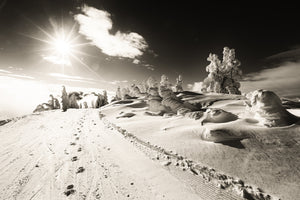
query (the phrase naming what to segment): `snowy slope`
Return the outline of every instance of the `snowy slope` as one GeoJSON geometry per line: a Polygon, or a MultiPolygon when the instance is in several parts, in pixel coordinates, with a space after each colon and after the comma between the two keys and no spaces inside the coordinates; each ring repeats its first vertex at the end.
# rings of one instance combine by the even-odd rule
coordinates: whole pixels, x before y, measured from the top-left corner
{"type": "Polygon", "coordinates": [[[59,111],[47,112],[36,115],[31,115],[17,121],[8,123],[0,127],[0,195],[1,199],[67,199],[82,199],[199,199],[198,195],[170,174],[158,164],[154,163],[121,137],[104,128],[98,116],[98,110],[69,110],[65,113],[59,111]]]}
{"type": "MultiPolygon", "coordinates": [[[[157,145],[169,151],[175,152],[196,162],[215,169],[230,176],[240,178],[247,184],[262,189],[265,193],[270,194],[274,197],[291,200],[300,198],[299,186],[300,172],[299,168],[300,164],[300,128],[299,124],[294,124],[289,126],[270,128],[261,125],[258,121],[253,118],[253,113],[247,112],[244,103],[245,98],[241,96],[240,97],[227,95],[224,99],[219,95],[210,95],[206,96],[188,97],[188,101],[199,102],[203,105],[209,105],[208,108],[219,108],[232,113],[238,116],[238,120],[221,123],[213,123],[209,122],[202,125],[200,121],[181,116],[164,117],[144,115],[148,107],[142,102],[135,99],[133,103],[121,104],[114,104],[103,108],[101,112],[107,120],[119,126],[140,139],[151,144],[157,145]],[[128,118],[123,116],[127,113],[131,113],[136,114],[128,118]],[[217,141],[216,143],[210,141],[217,141]]],[[[298,109],[290,109],[291,113],[299,114],[298,109]]]]}

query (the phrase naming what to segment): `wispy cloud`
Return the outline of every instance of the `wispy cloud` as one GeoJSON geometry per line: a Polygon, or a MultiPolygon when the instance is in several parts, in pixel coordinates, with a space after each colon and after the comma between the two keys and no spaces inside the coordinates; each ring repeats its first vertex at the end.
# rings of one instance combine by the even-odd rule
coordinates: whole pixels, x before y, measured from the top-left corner
{"type": "Polygon", "coordinates": [[[143,66],[147,68],[149,70],[154,71],[155,69],[155,67],[153,65],[149,64],[143,64],[143,66]]]}
{"type": "Polygon", "coordinates": [[[84,83],[95,84],[96,82],[95,81],[81,80],[77,79],[73,79],[63,78],[64,79],[59,79],[63,81],[68,81],[77,82],[84,83]]]}
{"type": "Polygon", "coordinates": [[[290,62],[285,62],[281,66],[274,68],[266,69],[259,72],[246,75],[244,79],[241,83],[241,90],[246,93],[258,89],[264,89],[271,90],[275,92],[281,96],[300,96],[300,63],[290,62]]]}
{"type": "Polygon", "coordinates": [[[128,80],[124,80],[120,81],[114,80],[116,81],[112,81],[108,83],[115,85],[118,85],[126,83],[128,83],[128,80]]]}
{"type": "Polygon", "coordinates": [[[97,82],[97,81],[91,78],[84,77],[78,76],[74,76],[58,73],[50,73],[47,75],[54,77],[59,79],[57,80],[66,81],[79,82],[83,83],[96,84],[97,82]]]}
{"type": "Polygon", "coordinates": [[[155,66],[150,64],[143,61],[137,60],[139,59],[135,59],[131,62],[134,64],[138,65],[147,69],[153,71],[155,70],[155,66]]]}
{"type": "Polygon", "coordinates": [[[28,79],[32,79],[30,80],[36,79],[34,77],[26,75],[10,74],[10,76],[21,78],[28,79]]]}
{"type": "Polygon", "coordinates": [[[74,76],[58,73],[49,73],[49,76],[61,78],[73,79],[86,80],[92,80],[94,79],[78,76],[74,76]]]}
{"type": "Polygon", "coordinates": [[[79,33],[85,35],[87,39],[92,41],[92,44],[96,46],[101,49],[103,53],[110,56],[114,56],[135,59],[143,54],[143,53],[148,47],[148,45],[143,37],[137,33],[133,32],[127,33],[123,33],[119,31],[112,35],[109,31],[113,28],[113,23],[111,19],[111,16],[108,12],[91,7],[85,5],[82,9],[83,14],[79,14],[74,16],[75,20],[79,23],[80,26],[79,33]]]}
{"type": "Polygon", "coordinates": [[[11,74],[12,72],[6,70],[0,69],[0,73],[6,73],[11,74]]]}
{"type": "Polygon", "coordinates": [[[45,60],[51,63],[58,65],[62,65],[71,66],[71,62],[70,62],[69,58],[65,58],[61,56],[51,55],[49,56],[42,56],[44,60],[45,60]]]}
{"type": "Polygon", "coordinates": [[[23,71],[23,68],[19,67],[10,66],[8,67],[10,70],[19,71],[23,71]]]}
{"type": "Polygon", "coordinates": [[[25,79],[31,79],[31,80],[35,79],[34,77],[22,74],[23,75],[19,74],[15,74],[10,72],[8,73],[4,71],[6,70],[2,70],[0,71],[0,75],[3,79],[3,77],[13,77],[25,79]],[[5,72],[2,72],[3,71],[5,72]]]}

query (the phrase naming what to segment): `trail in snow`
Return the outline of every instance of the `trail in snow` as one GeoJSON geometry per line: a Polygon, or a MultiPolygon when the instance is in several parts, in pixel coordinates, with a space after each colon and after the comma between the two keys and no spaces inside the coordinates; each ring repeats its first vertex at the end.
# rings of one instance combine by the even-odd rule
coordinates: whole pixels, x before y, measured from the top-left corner
{"type": "Polygon", "coordinates": [[[120,136],[105,128],[98,116],[98,110],[69,110],[65,113],[56,110],[36,115],[32,115],[0,127],[0,199],[77,199],[191,199],[201,199],[192,188],[172,175],[158,163],[153,162],[131,144],[120,136]]]}

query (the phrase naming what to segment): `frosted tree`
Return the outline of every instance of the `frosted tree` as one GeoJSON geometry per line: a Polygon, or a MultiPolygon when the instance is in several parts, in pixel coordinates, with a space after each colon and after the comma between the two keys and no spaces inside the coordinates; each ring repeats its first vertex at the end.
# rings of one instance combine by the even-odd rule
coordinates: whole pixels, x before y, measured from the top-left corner
{"type": "Polygon", "coordinates": [[[137,84],[137,85],[140,90],[142,93],[146,93],[148,90],[148,86],[146,82],[147,81],[143,81],[137,84]]]}
{"type": "Polygon", "coordinates": [[[131,98],[130,97],[130,91],[128,87],[124,87],[126,88],[122,88],[121,91],[121,99],[123,100],[131,98]]]}
{"type": "Polygon", "coordinates": [[[183,86],[182,88],[183,82],[182,77],[180,74],[176,79],[175,92],[182,92],[183,90],[183,86]]]}
{"type": "Polygon", "coordinates": [[[159,88],[158,92],[159,90],[159,95],[164,98],[164,97],[169,96],[175,96],[175,94],[174,94],[171,86],[172,86],[170,82],[169,81],[167,76],[163,74],[161,77],[161,79],[159,88]]]}
{"type": "Polygon", "coordinates": [[[160,86],[161,87],[162,87],[166,88],[171,89],[171,82],[170,84],[169,80],[167,76],[163,74],[161,77],[160,86]]]}
{"type": "Polygon", "coordinates": [[[103,103],[104,105],[108,104],[108,99],[107,92],[105,89],[103,92],[103,103]]]}
{"type": "Polygon", "coordinates": [[[140,90],[140,89],[136,84],[132,84],[130,88],[130,96],[135,97],[141,97],[143,95],[140,90]]]}
{"type": "Polygon", "coordinates": [[[209,73],[207,78],[205,78],[202,85],[203,85],[202,91],[221,93],[238,94],[242,94],[239,90],[240,86],[239,80],[241,79],[242,71],[238,68],[241,64],[240,61],[235,58],[235,49],[229,49],[228,47],[224,47],[223,52],[223,57],[222,62],[216,54],[212,54],[210,53],[207,59],[211,63],[206,67],[206,71],[209,73]]]}
{"type": "Polygon", "coordinates": [[[147,83],[148,89],[153,88],[157,88],[158,86],[158,82],[157,82],[155,78],[154,80],[154,78],[150,76],[147,81],[147,83]]]}
{"type": "Polygon", "coordinates": [[[115,99],[117,100],[121,100],[122,98],[122,96],[120,87],[119,85],[116,92],[116,96],[115,99]]]}
{"type": "Polygon", "coordinates": [[[62,107],[64,112],[68,110],[67,109],[69,108],[69,101],[68,94],[67,94],[65,86],[62,86],[63,90],[62,88],[62,107]]]}

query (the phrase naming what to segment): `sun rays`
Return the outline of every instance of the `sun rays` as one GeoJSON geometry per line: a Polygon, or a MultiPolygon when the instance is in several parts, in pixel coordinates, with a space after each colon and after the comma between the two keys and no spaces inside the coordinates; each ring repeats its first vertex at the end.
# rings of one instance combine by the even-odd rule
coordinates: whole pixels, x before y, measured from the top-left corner
{"type": "Polygon", "coordinates": [[[103,79],[100,75],[90,68],[88,64],[83,61],[82,56],[93,57],[95,56],[89,54],[82,50],[84,47],[91,46],[91,42],[82,42],[81,36],[77,31],[77,24],[75,23],[70,27],[68,27],[62,22],[60,26],[52,23],[52,30],[48,31],[36,24],[31,20],[28,19],[35,27],[37,29],[43,34],[38,37],[33,35],[29,35],[21,34],[30,38],[40,42],[43,44],[42,47],[37,50],[41,55],[43,59],[50,63],[61,66],[64,72],[64,67],[72,66],[76,63],[82,66],[90,72],[97,76],[98,78],[103,79]]]}

